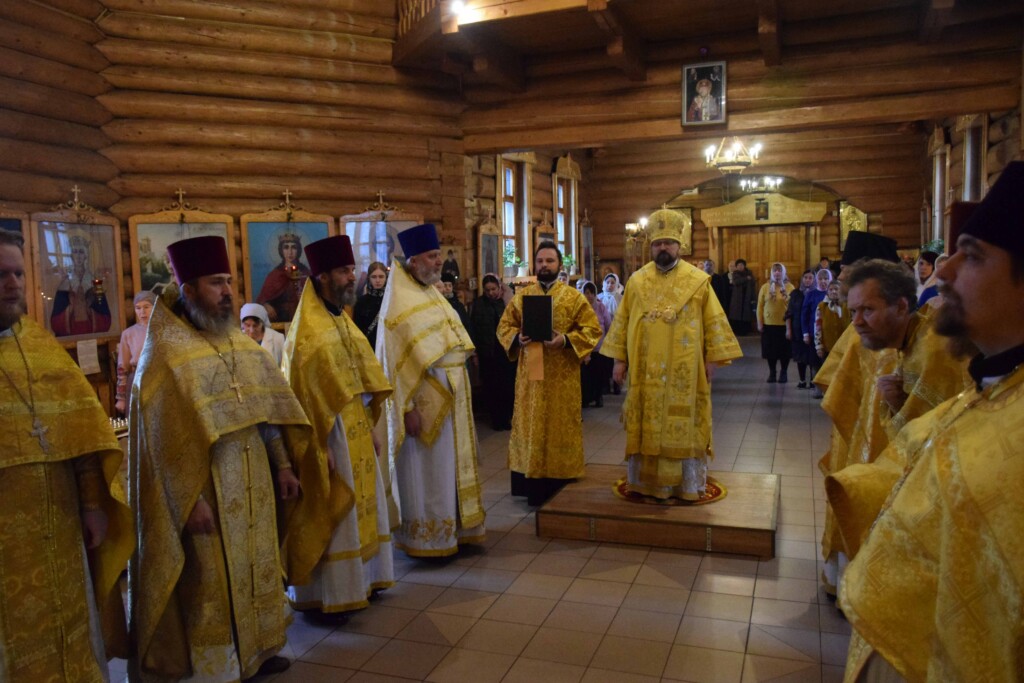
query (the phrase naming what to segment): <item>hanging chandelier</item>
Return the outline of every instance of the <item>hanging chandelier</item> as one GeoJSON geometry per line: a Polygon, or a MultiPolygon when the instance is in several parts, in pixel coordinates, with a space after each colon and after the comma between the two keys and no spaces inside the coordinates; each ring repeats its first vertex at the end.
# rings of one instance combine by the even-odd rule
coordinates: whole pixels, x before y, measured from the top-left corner
{"type": "Polygon", "coordinates": [[[741,173],[748,168],[757,164],[759,155],[762,148],[760,142],[748,149],[738,137],[733,137],[731,142],[728,137],[724,137],[717,147],[712,144],[705,149],[706,166],[714,168],[727,175],[741,173]]]}
{"type": "Polygon", "coordinates": [[[778,191],[781,187],[783,181],[782,177],[756,176],[740,179],[739,184],[741,190],[748,193],[757,194],[763,194],[778,191]]]}

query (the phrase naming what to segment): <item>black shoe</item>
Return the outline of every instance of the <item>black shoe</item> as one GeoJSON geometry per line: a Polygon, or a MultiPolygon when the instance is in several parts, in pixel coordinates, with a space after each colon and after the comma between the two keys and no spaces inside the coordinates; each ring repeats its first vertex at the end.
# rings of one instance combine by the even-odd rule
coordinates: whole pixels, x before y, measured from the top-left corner
{"type": "Polygon", "coordinates": [[[600,408],[604,407],[603,401],[604,400],[599,398],[595,403],[595,407],[600,408]]]}
{"type": "Polygon", "coordinates": [[[804,381],[800,381],[796,386],[797,389],[805,389],[809,388],[807,383],[804,381]]]}
{"type": "Polygon", "coordinates": [[[780,383],[786,383],[788,382],[788,378],[787,374],[784,372],[780,374],[778,381],[780,383]]]}
{"type": "Polygon", "coordinates": [[[257,671],[256,676],[243,680],[248,681],[252,680],[257,676],[266,676],[281,673],[289,669],[291,661],[284,657],[275,655],[263,662],[257,671]]]}
{"type": "Polygon", "coordinates": [[[612,392],[614,395],[618,395],[621,393],[621,389],[619,385],[617,383],[613,388],[612,392]]]}
{"type": "Polygon", "coordinates": [[[767,379],[767,383],[776,383],[777,381],[776,376],[775,374],[771,374],[767,379]]]}

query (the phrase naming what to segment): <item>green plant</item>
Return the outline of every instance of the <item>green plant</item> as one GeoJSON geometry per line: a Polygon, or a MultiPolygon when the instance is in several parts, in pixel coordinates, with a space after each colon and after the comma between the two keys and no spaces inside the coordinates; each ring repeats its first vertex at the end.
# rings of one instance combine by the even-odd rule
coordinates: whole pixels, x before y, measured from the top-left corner
{"type": "Polygon", "coordinates": [[[515,245],[510,243],[505,245],[503,253],[503,265],[506,267],[517,267],[525,264],[516,252],[515,245]]]}
{"type": "Polygon", "coordinates": [[[563,266],[570,268],[577,265],[577,262],[575,258],[572,254],[566,254],[563,258],[563,266]]]}

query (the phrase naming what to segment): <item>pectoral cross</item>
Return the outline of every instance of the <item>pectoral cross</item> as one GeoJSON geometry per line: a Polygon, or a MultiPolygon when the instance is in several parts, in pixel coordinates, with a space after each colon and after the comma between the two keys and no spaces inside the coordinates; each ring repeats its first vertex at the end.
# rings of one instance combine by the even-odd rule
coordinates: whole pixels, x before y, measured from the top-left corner
{"type": "Polygon", "coordinates": [[[235,379],[232,384],[229,384],[229,388],[234,390],[236,394],[237,399],[240,404],[244,402],[242,395],[240,390],[242,385],[235,379]]]}
{"type": "Polygon", "coordinates": [[[32,436],[37,438],[41,449],[47,454],[50,452],[50,445],[45,435],[49,431],[49,427],[44,426],[38,417],[34,417],[33,424],[33,429],[28,433],[32,436]]]}

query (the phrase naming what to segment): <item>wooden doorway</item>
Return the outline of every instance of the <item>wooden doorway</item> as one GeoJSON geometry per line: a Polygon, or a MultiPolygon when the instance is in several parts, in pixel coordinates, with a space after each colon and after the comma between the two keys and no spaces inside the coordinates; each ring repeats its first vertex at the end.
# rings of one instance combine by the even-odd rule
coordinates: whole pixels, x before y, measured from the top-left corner
{"type": "Polygon", "coordinates": [[[756,277],[759,284],[767,281],[770,265],[775,262],[780,262],[785,265],[789,279],[794,285],[798,286],[801,273],[809,267],[808,256],[808,237],[811,230],[805,225],[773,225],[775,226],[721,227],[721,262],[723,266],[736,259],[743,258],[747,263],[748,268],[756,277]]]}

